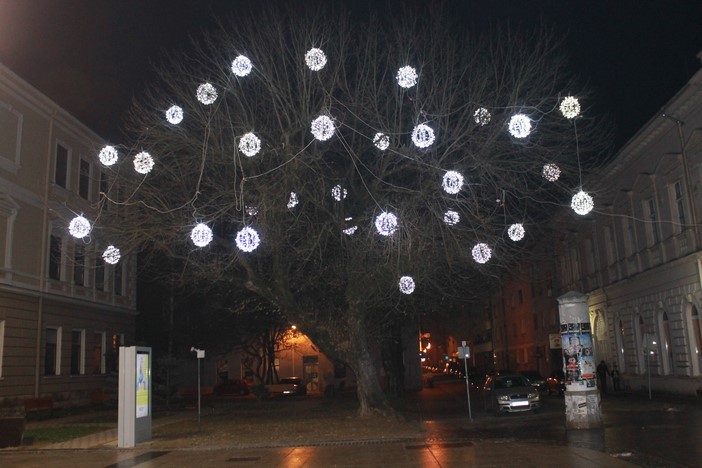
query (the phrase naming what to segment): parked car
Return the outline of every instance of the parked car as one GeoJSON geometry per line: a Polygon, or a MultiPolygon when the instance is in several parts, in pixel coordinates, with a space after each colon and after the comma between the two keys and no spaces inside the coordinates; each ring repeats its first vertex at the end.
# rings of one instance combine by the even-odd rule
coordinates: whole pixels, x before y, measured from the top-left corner
{"type": "Polygon", "coordinates": [[[287,395],[291,396],[300,395],[306,395],[307,393],[306,382],[301,377],[286,377],[279,380],[277,384],[266,385],[267,390],[269,391],[271,395],[287,395]]]}
{"type": "Polygon", "coordinates": [[[520,373],[526,377],[534,387],[541,391],[545,391],[547,387],[546,381],[542,375],[537,371],[524,371],[520,373]]]}
{"type": "Polygon", "coordinates": [[[248,395],[250,392],[250,387],[244,380],[240,379],[230,379],[225,382],[221,383],[217,385],[213,388],[213,392],[217,395],[248,395]]]}
{"type": "Polygon", "coordinates": [[[560,395],[565,393],[565,383],[564,374],[562,370],[557,370],[552,372],[546,380],[547,391],[549,395],[554,394],[560,395]]]}
{"type": "Polygon", "coordinates": [[[537,411],[540,407],[539,391],[534,388],[527,378],[520,374],[503,374],[488,377],[485,384],[484,391],[485,407],[487,411],[495,411],[496,415],[507,412],[520,412],[533,410],[537,411]]]}

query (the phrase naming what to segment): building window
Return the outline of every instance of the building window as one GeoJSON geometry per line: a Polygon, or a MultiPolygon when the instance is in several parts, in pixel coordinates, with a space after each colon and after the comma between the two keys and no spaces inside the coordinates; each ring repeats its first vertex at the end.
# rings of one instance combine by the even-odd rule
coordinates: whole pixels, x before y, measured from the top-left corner
{"type": "Polygon", "coordinates": [[[95,261],[95,289],[99,291],[104,291],[105,266],[104,259],[98,254],[95,261]]]}
{"type": "Polygon", "coordinates": [[[49,265],[49,272],[49,279],[60,280],[61,278],[62,250],[62,242],[61,238],[57,236],[51,235],[50,240],[49,265]]]}
{"type": "Polygon", "coordinates": [[[80,158],[79,167],[79,184],[78,191],[80,196],[85,199],[89,199],[90,177],[90,163],[80,158]]]}
{"type": "Polygon", "coordinates": [[[659,233],[655,203],[655,200],[652,198],[647,201],[648,221],[648,226],[650,245],[658,244],[660,240],[659,233]]]}
{"type": "Polygon", "coordinates": [[[59,186],[67,189],[68,163],[68,149],[57,143],[56,150],[55,172],[55,176],[54,183],[59,186]]]}
{"type": "Polygon", "coordinates": [[[627,257],[633,255],[636,251],[636,240],[635,236],[633,223],[630,214],[628,219],[624,220],[625,225],[626,245],[625,243],[627,257]]]}
{"type": "Polygon", "coordinates": [[[670,324],[667,313],[664,311],[662,315],[662,335],[663,341],[661,344],[661,350],[663,355],[662,359],[664,365],[663,370],[665,374],[672,373],[673,365],[673,353],[671,333],[670,324]]]}
{"type": "Polygon", "coordinates": [[[115,295],[121,296],[123,292],[123,263],[120,262],[114,266],[114,288],[113,290],[115,295]]]}
{"type": "Polygon", "coordinates": [[[3,364],[4,346],[5,326],[5,322],[4,320],[0,320],[0,378],[2,378],[3,364]]]}
{"type": "Polygon", "coordinates": [[[84,285],[85,277],[85,256],[84,247],[81,245],[75,245],[74,261],[73,278],[75,284],[82,286],[84,285]]]}
{"type": "Polygon", "coordinates": [[[106,333],[102,332],[95,332],[93,340],[93,374],[105,374],[105,356],[104,354],[106,333]]]}
{"type": "Polygon", "coordinates": [[[697,360],[698,372],[702,375],[702,321],[699,314],[697,308],[693,306],[691,314],[692,318],[692,324],[693,332],[695,340],[694,347],[694,354],[693,359],[697,360]]]}
{"type": "Polygon", "coordinates": [[[119,357],[119,348],[124,345],[124,334],[113,334],[111,337],[111,344],[110,348],[106,352],[105,360],[106,362],[106,371],[110,373],[116,372],[118,371],[119,357]]]}
{"type": "Polygon", "coordinates": [[[73,330],[71,334],[71,369],[70,371],[71,375],[79,375],[84,374],[84,352],[85,330],[73,330]]]}
{"type": "Polygon", "coordinates": [[[44,375],[50,376],[60,374],[60,362],[61,340],[61,328],[49,327],[45,329],[45,350],[44,375]]]}
{"type": "Polygon", "coordinates": [[[678,231],[679,232],[681,231],[686,223],[685,214],[684,201],[682,187],[681,183],[679,181],[674,183],[674,189],[675,203],[676,207],[679,226],[678,231]]]}

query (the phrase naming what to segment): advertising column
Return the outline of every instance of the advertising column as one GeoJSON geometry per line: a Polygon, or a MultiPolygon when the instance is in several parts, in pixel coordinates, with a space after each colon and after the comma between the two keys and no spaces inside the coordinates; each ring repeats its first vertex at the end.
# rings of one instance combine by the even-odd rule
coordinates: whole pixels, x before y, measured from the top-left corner
{"type": "Polygon", "coordinates": [[[120,347],[118,417],[118,447],[134,447],[138,443],[151,440],[151,422],[152,418],[151,403],[152,399],[151,372],[151,347],[120,347]]]}

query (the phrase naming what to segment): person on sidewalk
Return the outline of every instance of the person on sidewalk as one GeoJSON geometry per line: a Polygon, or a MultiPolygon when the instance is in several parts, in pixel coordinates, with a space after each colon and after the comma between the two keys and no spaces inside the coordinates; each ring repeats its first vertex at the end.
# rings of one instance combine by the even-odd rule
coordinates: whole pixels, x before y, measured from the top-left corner
{"type": "Polygon", "coordinates": [[[617,364],[613,364],[613,368],[610,375],[611,375],[613,383],[613,389],[616,393],[617,392],[621,390],[620,379],[620,375],[617,364]]]}
{"type": "Polygon", "coordinates": [[[604,360],[601,360],[596,369],[597,376],[600,387],[602,394],[607,394],[607,375],[609,374],[609,370],[604,360]]]}

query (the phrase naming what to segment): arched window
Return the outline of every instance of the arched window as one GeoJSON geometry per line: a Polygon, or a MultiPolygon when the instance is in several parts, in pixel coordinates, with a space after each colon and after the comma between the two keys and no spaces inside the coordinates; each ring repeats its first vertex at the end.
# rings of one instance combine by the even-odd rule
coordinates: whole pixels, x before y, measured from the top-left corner
{"type": "Polygon", "coordinates": [[[667,314],[664,310],[660,317],[660,321],[659,325],[660,329],[659,334],[660,338],[660,358],[662,365],[661,372],[666,375],[673,373],[673,348],[671,336],[670,325],[667,314]]]}
{"type": "Polygon", "coordinates": [[[643,345],[643,335],[644,325],[643,316],[637,315],[634,322],[635,338],[636,361],[637,369],[638,374],[643,374],[646,372],[645,359],[643,345]]]}
{"type": "Polygon", "coordinates": [[[691,349],[693,356],[693,364],[696,364],[697,369],[696,370],[698,375],[702,374],[702,320],[700,319],[700,315],[697,308],[693,305],[691,311],[691,322],[692,328],[691,333],[693,337],[691,349]]]}
{"type": "Polygon", "coordinates": [[[623,322],[619,319],[618,325],[616,331],[617,359],[619,368],[621,372],[627,372],[626,360],[624,344],[624,327],[623,322]]]}

